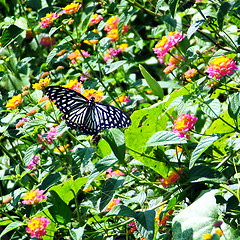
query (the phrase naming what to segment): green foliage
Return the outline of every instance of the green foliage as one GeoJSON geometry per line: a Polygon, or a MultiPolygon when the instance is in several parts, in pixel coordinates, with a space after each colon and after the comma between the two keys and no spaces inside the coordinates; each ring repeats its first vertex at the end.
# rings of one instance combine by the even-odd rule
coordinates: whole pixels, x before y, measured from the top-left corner
{"type": "Polygon", "coordinates": [[[1,1],[0,46],[1,55],[0,60],[0,190],[0,239],[36,239],[25,231],[30,221],[38,217],[46,217],[50,223],[39,238],[44,240],[59,239],[106,239],[189,240],[206,239],[206,233],[209,239],[240,239],[239,151],[240,147],[239,133],[240,107],[239,76],[239,49],[240,1],[197,1],[159,0],[155,1],[137,0],[96,1],[88,0],[82,2],[80,8],[72,8],[73,12],[61,12],[67,5],[65,1],[30,0],[26,1],[1,1]],[[60,110],[46,98],[44,88],[49,85],[62,86],[76,90],[88,98],[114,105],[130,116],[132,125],[125,129],[105,129],[95,136],[87,136],[79,129],[69,129],[60,110]],[[34,197],[39,188],[44,195],[34,197]],[[53,18],[44,16],[51,13],[59,14],[53,18]],[[179,41],[177,34],[184,36],[179,41]],[[95,18],[96,14],[101,15],[99,19],[95,18]]]}

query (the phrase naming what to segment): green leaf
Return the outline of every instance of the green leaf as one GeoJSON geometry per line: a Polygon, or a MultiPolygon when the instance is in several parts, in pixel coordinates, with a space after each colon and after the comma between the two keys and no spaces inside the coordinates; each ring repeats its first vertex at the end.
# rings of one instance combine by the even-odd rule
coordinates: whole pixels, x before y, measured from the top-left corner
{"type": "Polygon", "coordinates": [[[226,181],[226,180],[221,174],[221,173],[215,170],[210,168],[209,166],[202,165],[199,165],[195,166],[189,170],[189,181],[194,182],[204,182],[221,183],[225,183],[226,181]]]}
{"type": "Polygon", "coordinates": [[[163,99],[164,95],[163,90],[159,84],[146,70],[142,65],[139,65],[139,68],[143,76],[147,82],[149,86],[153,92],[153,94],[154,94],[160,98],[161,99],[163,99]]]}
{"type": "Polygon", "coordinates": [[[85,187],[89,186],[94,179],[104,171],[105,171],[114,164],[118,161],[114,154],[111,154],[107,156],[99,161],[95,164],[95,167],[90,174],[89,178],[85,186],[85,187]]]}
{"type": "Polygon", "coordinates": [[[221,5],[217,14],[217,19],[220,30],[222,30],[223,26],[224,19],[226,15],[231,8],[231,4],[228,2],[223,2],[221,5]]]}
{"type": "Polygon", "coordinates": [[[240,118],[240,92],[238,92],[234,94],[230,99],[228,107],[228,112],[230,116],[234,119],[236,119],[240,118]]]}
{"type": "MultiPolygon", "coordinates": [[[[67,204],[63,201],[55,191],[50,191],[51,195],[48,198],[48,200],[52,205],[48,210],[55,221],[60,224],[67,224],[71,219],[72,213],[70,209],[67,204]]],[[[65,192],[65,194],[68,194],[68,192],[65,192]]]]}
{"type": "Polygon", "coordinates": [[[144,212],[137,212],[136,223],[137,230],[140,232],[141,236],[149,240],[153,239],[154,233],[155,215],[156,214],[154,210],[148,210],[144,212]]]}
{"type": "Polygon", "coordinates": [[[39,187],[41,189],[47,189],[54,185],[59,181],[60,181],[61,177],[60,173],[53,173],[49,175],[44,179],[39,187]]]}
{"type": "Polygon", "coordinates": [[[126,149],[124,135],[122,131],[118,129],[109,129],[104,132],[104,139],[107,141],[111,148],[114,154],[119,160],[121,162],[123,162],[125,158],[125,153],[126,149]]]}
{"type": "Polygon", "coordinates": [[[83,236],[84,232],[85,227],[84,229],[84,227],[80,227],[75,229],[74,228],[69,230],[70,234],[73,239],[74,240],[81,240],[83,236]]]}
{"type": "Polygon", "coordinates": [[[216,202],[215,195],[217,191],[213,190],[206,193],[192,204],[188,207],[181,211],[174,218],[172,222],[173,240],[186,239],[202,239],[204,233],[211,233],[214,227],[213,224],[217,221],[219,216],[218,207],[216,202]]]}
{"type": "Polygon", "coordinates": [[[83,177],[81,178],[77,178],[76,180],[70,179],[58,185],[56,185],[50,188],[49,191],[53,191],[57,193],[62,200],[67,204],[74,198],[74,193],[76,196],[78,192],[86,183],[88,179],[88,177],[83,177]],[[66,194],[67,193],[69,194],[66,194]]]}
{"type": "Polygon", "coordinates": [[[100,201],[100,203],[99,207],[100,211],[102,211],[106,208],[113,198],[117,189],[118,189],[123,185],[124,181],[124,179],[108,178],[103,185],[102,189],[102,193],[100,201]]]}
{"type": "Polygon", "coordinates": [[[205,21],[206,20],[198,20],[194,22],[189,28],[187,32],[187,38],[190,39],[191,37],[199,28],[205,21]]]}
{"type": "Polygon", "coordinates": [[[162,6],[165,2],[164,0],[158,0],[156,4],[155,11],[156,14],[157,12],[162,6]]]}
{"type": "Polygon", "coordinates": [[[119,205],[115,205],[106,215],[107,216],[114,215],[126,217],[131,217],[136,218],[137,216],[137,214],[132,210],[128,207],[122,204],[117,204],[119,205]]]}
{"type": "Polygon", "coordinates": [[[21,226],[27,225],[26,224],[22,222],[16,221],[17,222],[12,222],[1,232],[0,237],[0,238],[4,236],[2,235],[4,235],[9,232],[21,226]]]}
{"type": "Polygon", "coordinates": [[[177,7],[179,0],[170,0],[169,3],[169,7],[171,15],[174,17],[177,7]]]}
{"type": "Polygon", "coordinates": [[[200,157],[202,153],[206,151],[217,139],[219,139],[220,136],[208,136],[203,138],[202,138],[192,153],[191,158],[189,164],[189,168],[192,168],[195,163],[199,157],[200,157]]]}
{"type": "Polygon", "coordinates": [[[1,47],[5,47],[12,43],[12,42],[17,41],[15,40],[19,37],[21,37],[22,41],[24,38],[24,36],[22,35],[24,32],[25,31],[15,25],[11,25],[6,29],[4,30],[0,39],[1,45],[2,43],[1,47]]]}
{"type": "Polygon", "coordinates": [[[59,45],[52,49],[50,53],[48,55],[46,61],[46,65],[50,64],[54,57],[56,57],[56,54],[61,51],[61,50],[66,49],[66,44],[60,45],[59,43],[59,45]]]}
{"type": "Polygon", "coordinates": [[[126,60],[122,60],[122,61],[113,62],[113,63],[106,65],[103,67],[104,72],[106,75],[114,71],[127,62],[126,60]]]}
{"type": "Polygon", "coordinates": [[[157,132],[150,138],[146,144],[146,146],[157,146],[162,145],[179,144],[183,144],[187,143],[186,139],[184,138],[178,137],[178,135],[172,132],[168,131],[161,131],[157,132]]]}
{"type": "Polygon", "coordinates": [[[221,110],[221,105],[219,100],[217,99],[210,99],[206,101],[205,100],[204,104],[201,105],[201,110],[209,116],[209,117],[214,118],[218,118],[220,114],[221,110]]]}
{"type": "Polygon", "coordinates": [[[36,153],[38,148],[38,147],[39,146],[34,144],[30,146],[26,151],[24,156],[24,160],[23,158],[25,164],[27,165],[32,159],[36,153]]]}

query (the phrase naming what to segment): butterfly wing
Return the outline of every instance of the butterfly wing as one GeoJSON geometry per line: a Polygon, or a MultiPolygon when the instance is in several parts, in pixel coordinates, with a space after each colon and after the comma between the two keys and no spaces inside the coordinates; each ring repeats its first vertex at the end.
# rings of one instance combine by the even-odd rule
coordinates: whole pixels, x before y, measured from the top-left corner
{"type": "Polygon", "coordinates": [[[89,100],[80,94],[73,90],[57,86],[50,86],[46,88],[45,91],[50,100],[56,100],[56,102],[55,102],[60,111],[61,111],[64,113],[68,113],[72,110],[75,110],[79,108],[84,108],[88,104],[89,100]]]}
{"type": "Polygon", "coordinates": [[[88,111],[89,100],[80,94],[75,91],[66,88],[55,86],[50,86],[45,89],[46,94],[47,94],[51,101],[52,100],[56,100],[56,104],[60,111],[64,113],[63,119],[65,119],[68,126],[73,129],[77,129],[77,128],[81,129],[82,125],[83,125],[89,110],[88,111]]]}
{"type": "Polygon", "coordinates": [[[113,106],[107,104],[101,103],[95,103],[95,107],[94,112],[96,124],[100,126],[100,129],[118,128],[122,128],[127,127],[131,124],[131,121],[128,115],[119,109],[113,106]]]}

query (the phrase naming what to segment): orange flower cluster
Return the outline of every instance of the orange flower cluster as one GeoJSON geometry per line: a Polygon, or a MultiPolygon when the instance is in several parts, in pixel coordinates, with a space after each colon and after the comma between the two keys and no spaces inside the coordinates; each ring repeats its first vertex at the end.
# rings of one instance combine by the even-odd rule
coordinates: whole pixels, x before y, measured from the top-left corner
{"type": "Polygon", "coordinates": [[[39,83],[36,83],[32,85],[32,88],[35,89],[41,90],[43,88],[49,85],[51,80],[49,77],[45,77],[47,78],[41,78],[39,81],[39,83]]]}
{"type": "Polygon", "coordinates": [[[94,89],[85,89],[82,95],[86,97],[87,99],[91,100],[93,97],[95,102],[99,102],[102,101],[103,97],[103,91],[99,90],[101,91],[98,91],[94,89]]]}
{"type": "MultiPolygon", "coordinates": [[[[107,37],[110,38],[111,42],[118,41],[119,39],[118,25],[120,18],[117,16],[114,16],[110,17],[107,21],[105,25],[104,30],[107,31],[107,37]]],[[[124,25],[122,29],[122,33],[126,33],[127,32],[129,28],[128,25],[124,25]]]]}

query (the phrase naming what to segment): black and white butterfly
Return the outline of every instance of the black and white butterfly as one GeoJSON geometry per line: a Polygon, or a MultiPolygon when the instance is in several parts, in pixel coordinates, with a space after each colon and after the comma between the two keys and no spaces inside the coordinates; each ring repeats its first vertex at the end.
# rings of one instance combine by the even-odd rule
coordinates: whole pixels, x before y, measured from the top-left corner
{"type": "Polygon", "coordinates": [[[64,115],[63,117],[66,121],[67,126],[73,129],[78,129],[86,134],[95,135],[103,129],[128,127],[132,123],[128,115],[119,109],[113,106],[103,103],[95,102],[93,97],[90,101],[85,97],[76,91],[61,87],[57,86],[50,86],[45,89],[46,93],[50,100],[56,100],[56,104],[60,111],[62,111],[64,115]]]}

